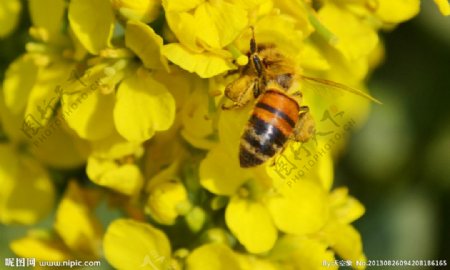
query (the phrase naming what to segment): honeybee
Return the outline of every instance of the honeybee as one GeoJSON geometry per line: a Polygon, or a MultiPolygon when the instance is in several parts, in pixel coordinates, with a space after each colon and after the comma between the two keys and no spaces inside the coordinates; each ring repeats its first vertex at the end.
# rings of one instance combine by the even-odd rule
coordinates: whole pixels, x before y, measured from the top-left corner
{"type": "Polygon", "coordinates": [[[306,142],[314,135],[315,125],[308,106],[302,106],[302,94],[299,90],[298,82],[307,81],[336,89],[347,91],[379,103],[379,101],[358,90],[339,83],[323,79],[309,77],[298,74],[296,67],[288,58],[283,55],[272,45],[256,44],[253,28],[252,29],[252,37],[250,41],[250,50],[248,54],[249,62],[239,70],[240,74],[239,78],[227,85],[224,95],[233,102],[230,106],[222,105],[223,110],[240,108],[246,105],[251,101],[256,100],[253,110],[241,136],[239,154],[240,166],[244,168],[254,167],[262,164],[283,150],[289,140],[300,142],[306,142]]]}

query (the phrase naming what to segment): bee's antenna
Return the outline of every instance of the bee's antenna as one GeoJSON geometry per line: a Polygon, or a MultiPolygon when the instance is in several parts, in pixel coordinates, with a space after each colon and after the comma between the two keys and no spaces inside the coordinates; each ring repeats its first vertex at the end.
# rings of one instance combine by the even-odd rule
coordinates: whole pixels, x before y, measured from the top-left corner
{"type": "Polygon", "coordinates": [[[252,37],[250,41],[250,50],[251,54],[257,53],[256,52],[256,42],[255,38],[254,27],[252,26],[250,26],[250,28],[252,32],[252,37]]]}

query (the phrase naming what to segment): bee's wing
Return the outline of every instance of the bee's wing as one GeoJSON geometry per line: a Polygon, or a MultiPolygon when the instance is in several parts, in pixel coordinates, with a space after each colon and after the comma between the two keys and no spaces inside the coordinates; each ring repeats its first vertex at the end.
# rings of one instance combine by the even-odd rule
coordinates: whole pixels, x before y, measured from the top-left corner
{"type": "Polygon", "coordinates": [[[359,102],[353,102],[360,97],[378,103],[382,102],[359,90],[333,81],[300,75],[296,75],[295,81],[299,83],[300,89],[295,86],[291,88],[294,91],[300,90],[303,95],[300,105],[308,106],[310,115],[314,122],[314,130],[311,137],[308,141],[303,143],[292,141],[288,144],[285,151],[276,158],[275,165],[270,173],[275,173],[283,179],[288,180],[282,183],[292,183],[290,179],[299,179],[315,173],[316,170],[304,170],[313,166],[319,166],[319,160],[325,164],[327,159],[331,161],[334,152],[330,149],[339,149],[339,147],[345,140],[346,134],[360,121],[361,111],[365,111],[367,101],[359,102]]]}
{"type": "Polygon", "coordinates": [[[316,78],[302,75],[298,75],[301,84],[303,84],[302,91],[310,89],[314,90],[322,96],[335,97],[339,94],[339,91],[343,92],[351,93],[364,98],[372,101],[379,104],[383,104],[379,100],[355,88],[339,83],[333,81],[320,78],[316,78]]]}

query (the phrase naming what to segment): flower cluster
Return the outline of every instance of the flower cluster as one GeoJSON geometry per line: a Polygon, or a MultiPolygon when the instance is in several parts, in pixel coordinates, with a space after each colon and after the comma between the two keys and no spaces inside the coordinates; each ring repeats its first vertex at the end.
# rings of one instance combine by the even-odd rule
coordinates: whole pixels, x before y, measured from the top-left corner
{"type": "MultiPolygon", "coordinates": [[[[258,44],[274,44],[278,50],[295,63],[303,74],[340,82],[362,89],[368,74],[383,60],[383,45],[378,33],[414,17],[419,11],[419,0],[401,1],[379,0],[276,0],[161,0],[28,0],[28,8],[31,24],[24,53],[9,65],[0,88],[0,132],[4,138],[0,144],[0,223],[34,225],[56,208],[52,227],[30,230],[28,234],[10,243],[12,251],[22,257],[33,257],[39,260],[96,259],[103,257],[116,269],[320,269],[324,260],[333,262],[336,256],[352,262],[365,260],[360,233],[350,224],[364,214],[364,206],[350,195],[345,187],[333,188],[333,160],[345,146],[347,130],[364,122],[370,103],[358,96],[333,94],[319,86],[308,86],[300,82],[305,104],[310,106],[317,128],[316,136],[307,143],[289,143],[281,155],[259,167],[245,170],[239,166],[238,154],[240,137],[252,106],[230,111],[221,110],[226,85],[238,76],[234,71],[246,64],[252,25],[258,44]]],[[[0,38],[5,37],[16,27],[22,9],[20,0],[9,0],[0,2],[0,38]]],[[[450,15],[448,1],[434,0],[443,14],[450,15]]]]}

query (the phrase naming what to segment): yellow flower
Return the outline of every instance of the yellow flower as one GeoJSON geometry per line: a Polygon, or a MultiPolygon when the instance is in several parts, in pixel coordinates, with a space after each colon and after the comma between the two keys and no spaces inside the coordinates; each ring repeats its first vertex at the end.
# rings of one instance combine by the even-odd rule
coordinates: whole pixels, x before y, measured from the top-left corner
{"type": "Polygon", "coordinates": [[[111,40],[114,28],[114,15],[110,0],[73,0],[75,1],[70,1],[68,15],[70,26],[78,40],[84,47],[89,52],[96,55],[103,49],[111,47],[111,40]]]}
{"type": "Polygon", "coordinates": [[[177,43],[172,43],[164,46],[162,51],[163,55],[167,57],[170,61],[178,65],[182,68],[190,72],[194,72],[203,78],[209,78],[215,76],[224,72],[236,68],[230,63],[231,55],[227,51],[220,52],[225,55],[225,57],[211,52],[195,53],[177,43]]]}
{"type": "Polygon", "coordinates": [[[152,28],[142,22],[129,20],[127,23],[125,34],[125,42],[126,46],[132,50],[142,61],[144,66],[149,69],[159,69],[163,68],[168,71],[169,69],[167,59],[161,55],[161,51],[163,44],[163,40],[160,36],[156,34],[152,28]]]}
{"type": "Polygon", "coordinates": [[[183,204],[187,204],[189,208],[189,203],[187,200],[187,193],[185,188],[181,182],[177,178],[178,162],[175,162],[169,167],[161,172],[150,180],[147,187],[149,194],[146,205],[149,213],[156,221],[162,224],[170,225],[174,223],[178,215],[182,213],[183,204]]]}
{"type": "Polygon", "coordinates": [[[0,4],[0,38],[6,37],[8,35],[14,30],[17,25],[19,17],[19,14],[22,8],[21,2],[18,0],[5,0],[7,1],[2,1],[0,4]]]}
{"type": "Polygon", "coordinates": [[[375,13],[375,15],[385,23],[399,23],[408,20],[417,15],[420,9],[420,0],[395,1],[383,0],[378,0],[378,4],[375,13]]]}
{"type": "Polygon", "coordinates": [[[10,245],[11,250],[18,256],[32,258],[34,258],[41,261],[44,260],[65,261],[64,260],[74,259],[73,255],[72,255],[70,250],[65,246],[63,242],[59,239],[51,232],[43,230],[29,230],[27,235],[19,239],[17,239],[11,242],[10,245]]]}
{"type": "MultiPolygon", "coordinates": [[[[329,250],[326,244],[316,239],[306,236],[284,235],[277,243],[268,256],[270,260],[276,263],[283,269],[306,269],[317,270],[325,268],[322,262],[332,262],[335,260],[333,252],[329,250]]],[[[338,269],[338,265],[331,265],[326,269],[338,269]]]]}
{"type": "Polygon", "coordinates": [[[229,203],[226,209],[225,216],[227,225],[235,236],[246,248],[249,252],[256,253],[266,252],[272,248],[277,238],[277,230],[272,220],[269,212],[262,203],[244,198],[239,198],[238,196],[234,196],[229,203]]]}
{"type": "Polygon", "coordinates": [[[231,62],[232,54],[224,49],[229,44],[236,38],[247,25],[251,11],[266,1],[256,1],[248,3],[239,0],[229,1],[193,1],[183,2],[175,0],[167,0],[162,2],[166,13],[167,21],[171,29],[180,42],[164,45],[163,54],[172,62],[186,70],[197,73],[201,78],[209,78],[235,68],[231,62]]]}
{"type": "Polygon", "coordinates": [[[195,147],[202,149],[210,149],[215,145],[216,141],[214,137],[213,120],[210,111],[210,106],[211,99],[208,94],[208,82],[207,82],[196,79],[192,83],[194,88],[184,105],[181,112],[181,117],[182,125],[181,134],[185,140],[195,147]]]}
{"type": "Polygon", "coordinates": [[[128,19],[135,20],[139,20],[145,23],[148,23],[154,20],[158,17],[160,9],[160,0],[141,0],[137,1],[133,0],[112,0],[112,4],[115,9],[119,11],[122,16],[128,19]]]}
{"type": "Polygon", "coordinates": [[[353,61],[365,56],[374,49],[378,41],[378,37],[374,29],[371,28],[370,25],[366,25],[360,22],[356,17],[332,4],[328,4],[321,8],[318,15],[322,23],[326,26],[337,36],[338,40],[335,46],[349,61],[353,61]]]}
{"type": "Polygon", "coordinates": [[[138,69],[136,72],[124,80],[120,85],[117,92],[117,101],[115,105],[113,114],[116,128],[119,133],[125,138],[130,141],[137,141],[141,142],[146,140],[153,136],[156,131],[166,130],[172,125],[175,115],[175,103],[173,97],[167,89],[165,85],[161,83],[154,78],[153,74],[143,69],[138,69]]]}
{"type": "Polygon", "coordinates": [[[112,266],[117,269],[170,269],[171,259],[171,248],[170,243],[165,234],[161,231],[148,224],[128,219],[118,219],[109,225],[104,238],[103,242],[105,257],[112,266]]]}
{"type": "Polygon", "coordinates": [[[434,1],[438,7],[441,13],[445,16],[449,16],[450,14],[450,2],[449,4],[448,0],[434,0],[434,1]]]}
{"type": "Polygon", "coordinates": [[[36,82],[39,68],[33,58],[33,55],[28,55],[26,54],[19,58],[14,61],[8,68],[5,75],[5,79],[3,83],[4,90],[3,88],[4,101],[7,108],[14,114],[18,114],[23,111],[26,107],[28,95],[29,95],[33,87],[36,82]],[[23,77],[30,78],[27,80],[22,80],[23,77]]]}
{"type": "Polygon", "coordinates": [[[110,188],[118,192],[128,195],[137,195],[143,185],[143,176],[140,169],[136,164],[136,160],[142,156],[142,149],[140,145],[136,143],[129,142],[120,137],[120,136],[116,134],[102,141],[93,142],[93,151],[89,157],[87,163],[86,172],[90,179],[96,184],[110,188]]]}
{"type": "Polygon", "coordinates": [[[365,0],[347,1],[333,0],[332,2],[339,5],[354,14],[360,17],[369,17],[375,27],[386,26],[392,26],[410,19],[418,14],[420,7],[420,0],[404,0],[400,1],[380,0],[365,0]]]}
{"type": "Polygon", "coordinates": [[[63,38],[61,26],[66,7],[65,1],[61,0],[29,0],[29,8],[31,19],[33,23],[33,27],[29,30],[36,37],[42,41],[56,44],[63,43],[63,38]]]}
{"type": "MultiPolygon", "coordinates": [[[[25,53],[9,64],[1,87],[0,110],[2,143],[0,149],[0,223],[34,224],[50,212],[55,196],[52,180],[44,166],[48,166],[65,181],[67,168],[86,175],[96,185],[86,189],[73,180],[58,186],[67,186],[56,209],[53,228],[30,230],[26,236],[11,242],[11,249],[20,257],[34,257],[40,260],[90,260],[105,257],[114,269],[170,269],[174,270],[255,269],[322,269],[324,260],[331,262],[337,257],[347,260],[365,260],[361,236],[351,223],[363,215],[365,207],[343,187],[332,190],[334,177],[334,159],[345,147],[348,130],[363,123],[368,113],[370,102],[329,86],[298,79],[294,85],[303,94],[302,105],[309,106],[316,133],[307,143],[287,141],[283,151],[256,168],[240,168],[239,151],[242,133],[248,122],[255,101],[238,110],[222,110],[226,85],[238,77],[243,65],[248,64],[249,41],[254,33],[258,45],[271,44],[294,63],[296,73],[337,81],[362,89],[370,71],[380,64],[384,55],[379,33],[415,16],[419,10],[419,0],[390,1],[386,0],[319,1],[225,0],[135,0],[29,0],[31,26],[28,30],[32,40],[26,44],[25,53]],[[116,215],[104,233],[97,216],[102,193],[116,215]]],[[[0,3],[0,38],[12,32],[20,10],[20,1],[7,0],[0,3]]],[[[448,1],[434,0],[444,15],[449,13],[448,1]]]]}
{"type": "Polygon", "coordinates": [[[345,188],[340,188],[333,191],[330,195],[331,219],[323,228],[321,234],[325,241],[344,259],[350,260],[354,262],[357,261],[364,261],[365,257],[362,250],[362,243],[360,234],[350,223],[362,216],[365,210],[361,203],[348,195],[348,190],[345,188]]]}
{"type": "Polygon", "coordinates": [[[72,133],[66,124],[62,121],[62,117],[59,117],[57,121],[49,126],[49,130],[52,132],[48,138],[44,135],[36,138],[32,143],[30,151],[33,155],[46,165],[56,168],[67,169],[77,168],[85,163],[90,153],[90,148],[88,143],[72,133]],[[62,148],[66,151],[61,151],[62,148]]]}
{"type": "Polygon", "coordinates": [[[93,207],[95,206],[95,202],[91,201],[88,190],[83,190],[76,182],[71,181],[63,198],[58,207],[56,214],[56,219],[54,225],[55,232],[60,236],[66,246],[78,256],[86,258],[98,258],[100,255],[100,245],[103,232],[100,223],[93,214],[93,207]]]}
{"type": "Polygon", "coordinates": [[[69,82],[62,86],[61,103],[62,114],[69,127],[75,131],[80,138],[91,140],[97,140],[104,139],[114,131],[114,119],[112,114],[115,103],[115,93],[107,90],[115,86],[117,82],[114,77],[121,77],[124,64],[120,60],[113,63],[100,63],[84,71],[74,70],[74,74],[69,82]],[[111,80],[113,81],[110,85],[106,82],[111,80]]]}
{"type": "Polygon", "coordinates": [[[70,259],[92,260],[100,257],[100,247],[102,234],[102,229],[100,223],[94,215],[92,210],[95,206],[98,196],[90,191],[83,189],[75,182],[71,181],[56,212],[56,219],[54,223],[54,231],[47,231],[43,230],[35,231],[29,231],[28,235],[22,238],[13,241],[10,246],[16,255],[24,257],[32,257],[38,260],[53,260],[60,261],[70,259]]]}
{"type": "Polygon", "coordinates": [[[239,259],[237,255],[227,246],[223,244],[217,243],[212,243],[201,246],[197,248],[187,257],[186,262],[186,270],[204,270],[209,269],[216,270],[241,269],[239,265],[239,259]]]}
{"type": "Polygon", "coordinates": [[[34,224],[50,212],[53,205],[55,193],[53,185],[49,176],[46,170],[38,161],[24,153],[20,153],[20,148],[11,144],[6,144],[2,143],[0,146],[0,184],[2,188],[0,190],[0,222],[6,224],[12,224],[16,223],[23,224],[34,224]]]}
{"type": "Polygon", "coordinates": [[[195,52],[199,52],[204,48],[209,48],[220,49],[231,43],[244,28],[247,24],[247,11],[237,3],[242,1],[214,1],[210,2],[206,1],[189,1],[181,8],[178,0],[166,0],[162,2],[165,9],[168,22],[171,29],[183,45],[187,48],[195,52]]]}

